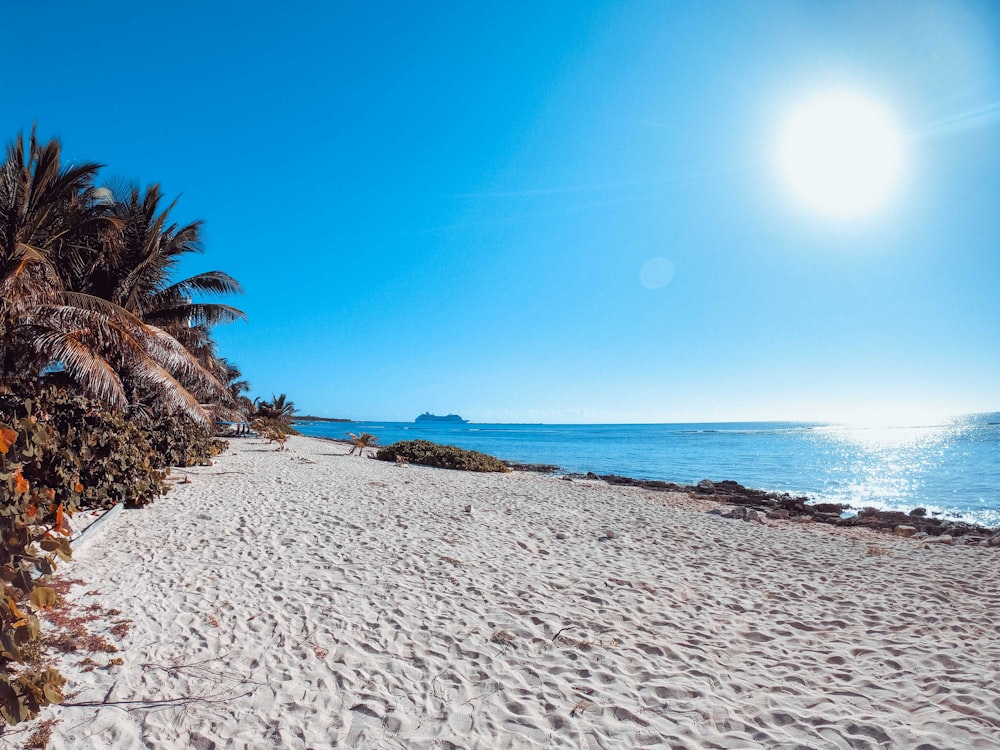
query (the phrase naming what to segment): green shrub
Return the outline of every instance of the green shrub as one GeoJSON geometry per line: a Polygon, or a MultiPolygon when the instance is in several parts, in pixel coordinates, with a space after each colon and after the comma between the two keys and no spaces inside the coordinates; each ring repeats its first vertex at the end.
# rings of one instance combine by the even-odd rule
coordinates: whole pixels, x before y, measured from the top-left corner
{"type": "Polygon", "coordinates": [[[79,507],[108,508],[120,502],[133,507],[147,504],[165,492],[165,463],[150,445],[150,431],[143,427],[143,418],[130,418],[123,413],[111,411],[89,398],[60,389],[45,389],[32,405],[37,419],[49,428],[51,435],[50,447],[25,469],[25,476],[51,488],[72,478],[84,488],[80,494],[69,498],[67,506],[72,509],[79,507]]]}
{"type": "Polygon", "coordinates": [[[377,459],[387,461],[402,461],[435,467],[478,472],[508,472],[509,468],[501,461],[493,456],[452,446],[436,444],[427,440],[402,441],[379,449],[376,455],[377,459]]]}
{"type": "Polygon", "coordinates": [[[0,578],[4,589],[0,600],[0,725],[20,722],[36,715],[41,706],[62,702],[64,679],[56,670],[24,668],[11,672],[11,662],[27,662],[39,653],[40,623],[35,611],[55,604],[57,594],[47,585],[56,565],[56,558],[69,561],[71,553],[64,500],[78,495],[82,488],[77,480],[72,480],[72,487],[50,486],[28,480],[28,471],[51,447],[51,431],[31,415],[31,401],[25,403],[26,415],[17,420],[0,421],[0,578]]]}
{"type": "Polygon", "coordinates": [[[10,663],[30,661],[39,654],[39,621],[35,613],[56,603],[56,594],[47,584],[59,560],[71,559],[69,516],[80,507],[110,507],[119,502],[132,506],[143,506],[165,492],[165,470],[168,466],[202,464],[228,446],[189,421],[166,416],[153,424],[141,414],[133,418],[107,409],[98,402],[59,388],[47,388],[32,400],[0,395],[0,580],[3,590],[0,600],[0,725],[16,723],[35,716],[41,706],[62,701],[63,678],[55,669],[23,668],[11,671],[10,663]]]}
{"type": "Polygon", "coordinates": [[[196,466],[201,465],[208,465],[211,459],[228,448],[228,441],[213,438],[208,430],[187,419],[172,417],[161,417],[151,428],[149,438],[151,447],[161,462],[159,468],[196,466]]]}
{"type": "Polygon", "coordinates": [[[290,421],[282,418],[277,418],[263,417],[257,416],[252,421],[252,427],[259,433],[266,432],[270,432],[274,434],[287,436],[289,435],[300,436],[302,433],[293,427],[290,421]]]}

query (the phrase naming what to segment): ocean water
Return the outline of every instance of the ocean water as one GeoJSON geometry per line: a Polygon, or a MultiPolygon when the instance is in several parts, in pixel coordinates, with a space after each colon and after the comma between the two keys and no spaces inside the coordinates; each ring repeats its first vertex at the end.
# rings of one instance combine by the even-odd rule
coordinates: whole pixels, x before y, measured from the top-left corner
{"type": "Polygon", "coordinates": [[[818,501],[842,502],[858,509],[866,506],[903,510],[924,506],[930,513],[988,526],[1000,526],[1000,413],[961,417],[944,423],[901,427],[861,427],[813,423],[734,423],[603,425],[461,424],[370,422],[333,423],[307,422],[297,426],[306,435],[344,439],[347,432],[372,432],[383,446],[401,440],[423,439],[488,453],[513,462],[557,464],[562,472],[594,472],[692,484],[702,479],[733,480],[752,488],[806,495],[818,501]]]}

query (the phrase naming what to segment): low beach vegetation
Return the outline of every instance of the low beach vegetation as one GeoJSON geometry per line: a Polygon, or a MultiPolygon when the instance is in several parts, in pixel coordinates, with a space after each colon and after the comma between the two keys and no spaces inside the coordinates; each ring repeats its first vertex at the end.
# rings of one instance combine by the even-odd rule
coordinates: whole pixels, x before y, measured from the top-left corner
{"type": "Polygon", "coordinates": [[[502,460],[486,454],[453,446],[437,444],[426,440],[400,441],[389,446],[379,448],[375,457],[380,460],[410,463],[442,468],[479,472],[506,472],[511,471],[502,460]]]}
{"type": "Polygon", "coordinates": [[[293,425],[296,412],[295,404],[287,398],[286,394],[282,393],[276,396],[272,395],[272,399],[269,401],[258,398],[253,402],[250,417],[255,430],[264,437],[271,439],[282,438],[280,442],[284,444],[284,438],[290,435],[302,435],[293,425]]]}
{"type": "Polygon", "coordinates": [[[378,437],[371,433],[365,432],[358,434],[350,432],[347,434],[352,445],[349,455],[357,451],[359,456],[364,456],[365,448],[374,447],[378,441],[378,437]]]}
{"type": "MultiPolygon", "coordinates": [[[[170,217],[176,203],[166,201],[158,185],[98,185],[98,163],[64,164],[59,140],[39,141],[33,129],[28,139],[19,134],[8,146],[0,168],[0,580],[0,725],[28,719],[42,706],[62,700],[63,677],[41,661],[39,612],[54,605],[58,598],[49,579],[59,562],[70,559],[70,518],[77,509],[145,505],[164,493],[169,467],[205,464],[226,445],[212,436],[216,422],[251,419],[255,407],[244,394],[249,387],[236,366],[219,356],[211,331],[215,325],[245,318],[240,309],[204,299],[241,292],[239,283],[223,271],[209,271],[175,281],[174,274],[183,255],[202,252],[202,222],[178,222],[170,217]]],[[[295,407],[283,396],[269,405],[277,422],[289,421],[295,407]]]]}
{"type": "Polygon", "coordinates": [[[228,442],[213,436],[212,432],[201,425],[179,416],[161,416],[149,428],[149,439],[153,454],[165,467],[183,467],[211,465],[211,459],[227,449],[228,442]]]}
{"type": "Polygon", "coordinates": [[[40,664],[40,622],[36,612],[52,606],[56,599],[55,591],[47,585],[58,560],[69,560],[71,552],[69,542],[68,501],[79,497],[83,487],[77,476],[67,476],[45,485],[35,481],[29,468],[44,465],[52,432],[31,414],[29,402],[27,416],[12,422],[0,422],[0,540],[0,571],[4,592],[0,600],[0,720],[5,724],[17,723],[35,715],[42,706],[60,702],[65,681],[58,672],[40,664]],[[28,666],[18,669],[11,668],[15,664],[28,666]]]}

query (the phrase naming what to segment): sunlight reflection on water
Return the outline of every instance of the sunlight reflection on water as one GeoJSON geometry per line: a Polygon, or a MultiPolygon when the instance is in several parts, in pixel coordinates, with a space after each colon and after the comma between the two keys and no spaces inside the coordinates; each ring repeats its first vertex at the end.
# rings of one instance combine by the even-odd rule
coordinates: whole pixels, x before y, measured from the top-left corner
{"type": "MultiPolygon", "coordinates": [[[[1000,513],[995,509],[975,508],[970,497],[958,499],[956,482],[960,479],[976,479],[962,476],[972,467],[961,468],[974,454],[962,446],[976,445],[975,432],[984,428],[982,420],[963,418],[945,424],[918,426],[886,427],[835,425],[815,429],[816,449],[823,451],[822,443],[826,443],[832,459],[823,494],[827,499],[856,506],[860,503],[883,509],[911,509],[917,505],[927,508],[929,512],[968,518],[978,523],[993,524],[1000,522],[1000,513]]],[[[989,468],[988,462],[971,470],[983,472],[989,468]]],[[[974,499],[984,506],[987,498],[979,497],[974,499]]],[[[993,484],[993,495],[998,488],[993,484]]]]}

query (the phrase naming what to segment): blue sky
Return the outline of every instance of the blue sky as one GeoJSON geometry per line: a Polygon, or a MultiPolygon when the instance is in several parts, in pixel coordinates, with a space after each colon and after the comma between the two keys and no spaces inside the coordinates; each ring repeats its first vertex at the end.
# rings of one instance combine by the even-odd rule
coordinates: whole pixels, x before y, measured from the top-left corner
{"type": "Polygon", "coordinates": [[[422,411],[457,412],[475,421],[620,422],[881,418],[915,422],[933,414],[1000,410],[1000,10],[991,2],[572,2],[539,3],[169,3],[79,3],[11,4],[5,10],[7,74],[0,81],[0,129],[6,142],[36,121],[42,136],[60,136],[68,159],[101,161],[105,177],[160,182],[168,196],[181,195],[175,218],[206,220],[207,254],[190,259],[186,272],[224,269],[242,281],[247,293],[234,301],[250,320],[216,330],[222,353],[240,365],[259,396],[286,392],[304,413],[355,418],[410,420],[422,411]],[[778,133],[795,105],[833,87],[862,92],[892,112],[905,136],[904,174],[886,205],[862,219],[838,220],[810,212],[784,186],[775,164],[778,133]]]}

